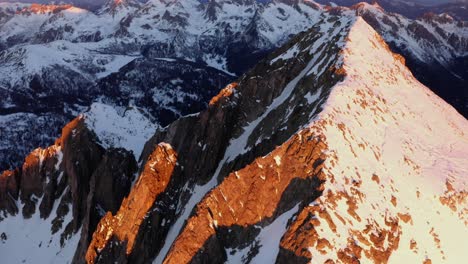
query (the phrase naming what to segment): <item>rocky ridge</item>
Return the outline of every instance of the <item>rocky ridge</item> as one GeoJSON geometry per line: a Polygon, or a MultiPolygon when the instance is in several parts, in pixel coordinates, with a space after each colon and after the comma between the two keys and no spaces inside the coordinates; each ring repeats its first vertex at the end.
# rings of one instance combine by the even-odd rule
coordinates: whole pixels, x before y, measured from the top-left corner
{"type": "MultiPolygon", "coordinates": [[[[141,264],[150,260],[145,255],[159,251],[154,263],[257,262],[307,262],[311,260],[321,263],[349,263],[360,261],[384,263],[408,259],[418,262],[430,261],[454,263],[464,255],[461,241],[452,241],[456,233],[466,229],[465,219],[459,217],[466,209],[464,151],[467,142],[465,132],[466,120],[417,81],[405,66],[405,58],[392,53],[381,37],[361,18],[354,19],[351,12],[346,19],[332,16],[317,25],[325,37],[332,37],[336,46],[327,46],[322,38],[314,39],[312,31],[298,36],[294,45],[286,46],[263,64],[258,65],[235,85],[225,88],[206,112],[176,122],[155,136],[145,147],[149,154],[157,142],[166,142],[177,152],[180,169],[173,175],[174,183],[187,178],[174,191],[168,190],[145,217],[151,236],[145,236],[148,229],[126,230],[128,236],[158,237],[167,232],[163,247],[160,240],[149,240],[142,238],[142,248],[130,252],[125,240],[114,240],[111,247],[92,252],[88,262],[105,263],[117,257],[112,252],[120,252],[118,260],[141,264]],[[212,155],[211,137],[201,137],[193,129],[187,136],[185,127],[203,124],[210,113],[214,117],[238,120],[242,125],[226,123],[216,135],[225,135],[224,126],[235,132],[223,150],[215,150],[218,162],[203,162],[203,155],[212,155]],[[276,62],[299,63],[297,57],[315,51],[305,64],[301,64],[290,82],[279,86],[264,86],[256,80],[253,87],[251,80],[260,76],[256,70],[279,73],[285,66],[276,62]],[[274,93],[276,88],[285,89],[269,100],[263,109],[248,107],[246,100],[252,102],[249,91],[274,93]],[[451,200],[458,205],[452,208],[444,201],[451,190],[459,195],[451,200]],[[318,112],[307,110],[291,115],[295,107],[321,108],[318,112]],[[286,117],[298,118],[297,123],[281,126],[286,117]],[[438,197],[435,201],[424,198],[424,193],[438,197]],[[456,188],[445,189],[446,182],[457,184],[456,188]],[[335,78],[335,82],[320,82],[320,78],[335,78]],[[454,226],[439,225],[443,218],[454,226]],[[421,214],[420,208],[437,208],[421,214]],[[422,99],[425,103],[415,106],[413,101],[422,99]],[[197,146],[203,150],[200,155],[194,155],[197,146]],[[302,105],[297,102],[298,98],[307,99],[302,105]],[[439,157],[449,163],[438,164],[439,157]],[[384,133],[370,137],[376,130],[384,133]],[[428,109],[438,109],[438,116],[428,109]],[[164,230],[172,223],[169,233],[164,230]],[[287,57],[295,51],[296,57],[287,57]],[[268,121],[274,115],[275,122],[268,121]]],[[[102,220],[103,230],[113,230],[115,223],[102,220]]],[[[100,241],[106,233],[97,231],[92,241],[100,241]]],[[[123,207],[117,215],[128,214],[128,208],[123,207]]],[[[209,126],[201,131],[212,131],[217,129],[209,126]]],[[[257,105],[266,101],[261,97],[257,105]]]]}
{"type": "Polygon", "coordinates": [[[54,145],[44,149],[37,149],[27,156],[22,167],[14,171],[5,171],[1,176],[1,191],[0,210],[1,214],[0,229],[5,239],[2,239],[2,249],[9,253],[2,253],[7,263],[22,261],[27,262],[41,260],[47,262],[71,261],[74,252],[80,252],[80,248],[86,250],[90,239],[89,235],[93,233],[98,222],[105,212],[109,211],[114,212],[119,208],[123,198],[128,195],[137,167],[136,161],[131,153],[123,149],[104,149],[97,143],[95,134],[87,128],[82,117],[78,117],[63,128],[61,138],[57,139],[54,145]],[[19,245],[24,245],[28,251],[28,255],[24,255],[14,247],[19,245]]]}

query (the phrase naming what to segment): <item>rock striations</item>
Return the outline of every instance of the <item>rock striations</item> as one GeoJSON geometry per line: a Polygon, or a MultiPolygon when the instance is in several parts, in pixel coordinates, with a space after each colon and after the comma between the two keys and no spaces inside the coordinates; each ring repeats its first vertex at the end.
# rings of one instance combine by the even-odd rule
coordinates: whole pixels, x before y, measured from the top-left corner
{"type": "Polygon", "coordinates": [[[4,172],[0,178],[0,207],[2,211],[0,253],[7,256],[7,263],[38,261],[56,263],[71,261],[78,263],[381,263],[456,263],[468,257],[464,245],[468,236],[468,178],[468,121],[417,80],[405,65],[405,57],[393,53],[380,34],[353,10],[337,8],[322,14],[311,28],[295,36],[214,97],[203,112],[181,118],[164,128],[159,129],[143,147],[137,180],[132,184],[136,165],[128,151],[102,147],[83,115],[68,125],[55,145],[45,150],[36,150],[29,156],[21,169],[4,172]],[[33,234],[18,229],[18,218],[27,225],[32,219],[37,227],[51,226],[32,242],[19,241],[33,234]],[[35,259],[9,252],[19,243],[26,243],[35,259]]]}
{"type": "MultiPolygon", "coordinates": [[[[155,135],[146,145],[143,158],[151,157],[151,150],[159,148],[158,141],[170,144],[178,153],[178,170],[174,171],[172,188],[166,188],[166,196],[154,205],[157,210],[148,210],[144,220],[150,228],[154,240],[141,240],[144,249],[128,250],[127,239],[120,240],[88,261],[92,263],[109,263],[117,256],[106,253],[126,245],[126,256],[120,261],[132,263],[147,263],[155,256],[154,263],[222,263],[226,262],[281,263],[352,263],[361,261],[378,263],[399,262],[405,260],[456,263],[464,254],[460,232],[466,232],[466,176],[467,121],[416,80],[405,66],[405,58],[392,53],[381,37],[361,18],[350,15],[330,15],[308,32],[300,35],[240,79],[238,84],[229,86],[213,99],[207,111],[179,120],[155,135]]],[[[145,236],[146,230],[127,229],[124,237],[145,236]]],[[[98,238],[106,234],[106,228],[94,233],[98,238]]]]}

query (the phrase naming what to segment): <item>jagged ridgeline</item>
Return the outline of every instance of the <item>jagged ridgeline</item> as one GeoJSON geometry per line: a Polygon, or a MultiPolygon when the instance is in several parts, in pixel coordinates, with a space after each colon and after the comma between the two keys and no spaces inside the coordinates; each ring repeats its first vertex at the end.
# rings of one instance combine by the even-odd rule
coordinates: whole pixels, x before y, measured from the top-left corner
{"type": "Polygon", "coordinates": [[[0,225],[0,252],[4,263],[32,262],[51,263],[302,263],[457,263],[468,256],[463,244],[468,234],[467,204],[468,121],[416,79],[405,65],[405,58],[393,53],[377,31],[353,9],[336,8],[321,14],[309,29],[298,34],[212,98],[204,111],[182,118],[157,131],[144,145],[138,166],[131,152],[124,149],[108,148],[89,120],[95,116],[82,115],[67,125],[54,145],[46,149],[37,149],[28,156],[21,169],[4,172],[0,179],[0,203],[2,214],[0,225]]]}

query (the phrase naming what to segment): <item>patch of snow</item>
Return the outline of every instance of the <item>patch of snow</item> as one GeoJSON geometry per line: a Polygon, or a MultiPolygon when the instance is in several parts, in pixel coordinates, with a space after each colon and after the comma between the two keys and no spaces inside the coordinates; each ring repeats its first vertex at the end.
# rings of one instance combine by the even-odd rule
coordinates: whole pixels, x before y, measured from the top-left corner
{"type": "MultiPolygon", "coordinates": [[[[256,263],[260,264],[267,263],[275,263],[279,252],[280,245],[280,241],[283,235],[286,231],[288,221],[292,218],[294,214],[298,211],[299,206],[297,203],[293,208],[279,216],[269,225],[262,228],[259,234],[256,239],[258,242],[259,248],[259,252],[252,259],[250,263],[256,263]]],[[[246,259],[248,251],[249,247],[239,250],[234,254],[228,253],[232,250],[227,249],[227,253],[228,259],[226,263],[245,263],[241,260],[246,259]]]]}
{"type": "Polygon", "coordinates": [[[59,264],[66,263],[71,263],[74,254],[80,238],[79,231],[65,241],[64,248],[60,244],[60,236],[66,225],[72,221],[72,211],[69,207],[69,213],[65,216],[61,229],[53,235],[51,233],[52,221],[55,217],[54,215],[57,209],[60,199],[54,203],[51,215],[46,219],[40,218],[39,208],[40,200],[38,201],[35,214],[29,219],[24,219],[21,213],[15,216],[9,216],[0,223],[0,234],[5,233],[8,239],[0,241],[0,254],[2,263],[55,263],[59,264]]]}
{"type": "Polygon", "coordinates": [[[88,111],[84,115],[87,126],[94,131],[105,148],[114,147],[121,147],[133,152],[137,160],[146,142],[156,131],[159,126],[155,124],[140,111],[135,107],[130,107],[121,114],[112,106],[101,103],[93,103],[88,111]]]}

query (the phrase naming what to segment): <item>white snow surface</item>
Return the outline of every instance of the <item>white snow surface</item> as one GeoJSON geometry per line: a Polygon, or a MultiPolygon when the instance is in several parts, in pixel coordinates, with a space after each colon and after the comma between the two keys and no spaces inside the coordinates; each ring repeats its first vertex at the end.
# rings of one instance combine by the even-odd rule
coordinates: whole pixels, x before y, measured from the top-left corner
{"type": "MultiPolygon", "coordinates": [[[[347,73],[346,79],[334,87],[323,110],[309,128],[325,135],[328,146],[328,157],[325,163],[325,172],[329,175],[324,193],[316,202],[329,213],[337,228],[335,232],[322,218],[321,225],[316,228],[319,236],[328,240],[333,247],[320,252],[311,244],[312,263],[322,263],[328,259],[336,260],[336,252],[347,247],[350,239],[366,250],[370,248],[356,238],[356,232],[369,238],[365,231],[367,223],[371,225],[374,231],[389,229],[384,220],[399,218],[398,214],[411,215],[411,221],[406,223],[400,219],[398,231],[400,235],[399,245],[390,257],[389,263],[419,263],[429,258],[434,263],[458,263],[468,257],[466,245],[468,235],[467,202],[466,196],[457,203],[457,209],[453,210],[441,203],[439,199],[446,196],[448,182],[454,187],[453,195],[468,190],[468,122],[450,106],[415,79],[402,62],[394,57],[378,35],[363,19],[359,18],[352,28],[344,51],[343,66],[347,73]],[[348,202],[357,204],[356,213],[360,219],[350,214],[348,202]],[[417,242],[417,250],[410,250],[410,241],[417,242]],[[373,180],[375,174],[379,180],[373,180]]],[[[363,253],[361,263],[373,263],[363,253]]],[[[383,248],[390,248],[387,236],[383,248]]]]}
{"type": "Polygon", "coordinates": [[[62,228],[55,234],[51,234],[52,221],[55,217],[56,210],[61,199],[56,200],[50,217],[46,219],[41,219],[38,207],[42,198],[38,202],[36,208],[36,213],[29,219],[24,219],[21,213],[14,216],[9,216],[0,223],[0,234],[5,233],[7,237],[6,241],[0,240],[0,249],[1,263],[7,264],[26,263],[45,263],[56,264],[71,263],[74,254],[80,237],[79,231],[64,241],[64,247],[60,245],[60,237],[66,225],[72,221],[72,210],[69,205],[69,212],[64,218],[62,228]]]}
{"type": "Polygon", "coordinates": [[[106,148],[113,147],[121,147],[133,152],[133,153],[137,159],[141,153],[145,143],[156,131],[159,126],[146,117],[137,107],[129,107],[120,111],[113,107],[102,103],[93,103],[88,111],[84,113],[85,121],[88,127],[95,132],[103,146],[106,148]]]}
{"type": "MultiPolygon", "coordinates": [[[[260,246],[258,254],[257,254],[251,259],[250,263],[256,264],[269,263],[275,263],[279,250],[280,241],[282,236],[286,231],[288,222],[298,211],[299,206],[297,205],[291,209],[277,217],[271,224],[264,227],[262,229],[257,237],[258,245],[260,246]]],[[[250,247],[247,247],[243,249],[226,249],[227,260],[226,263],[245,263],[250,249],[250,247]]]]}

